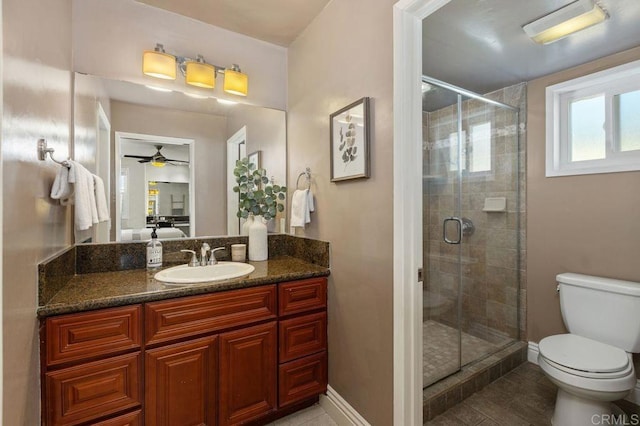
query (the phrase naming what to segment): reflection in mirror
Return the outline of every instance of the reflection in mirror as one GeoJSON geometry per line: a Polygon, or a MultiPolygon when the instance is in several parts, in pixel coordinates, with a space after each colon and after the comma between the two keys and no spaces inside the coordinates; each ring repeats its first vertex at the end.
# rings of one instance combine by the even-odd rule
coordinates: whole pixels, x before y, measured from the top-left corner
{"type": "MultiPolygon", "coordinates": [[[[235,184],[228,174],[228,168],[235,166],[235,160],[252,152],[261,151],[260,165],[277,184],[286,185],[286,127],[284,111],[241,104],[224,105],[211,98],[195,98],[181,92],[160,92],[138,84],[75,73],[74,150],[76,159],[94,172],[106,162],[110,167],[102,171],[105,181],[110,181],[111,229],[102,233],[112,241],[148,239],[146,232],[158,221],[165,230],[160,238],[177,238],[182,236],[177,230],[187,236],[239,235],[240,224],[233,207],[233,195],[227,195],[227,186],[235,184]],[[185,194],[183,208],[178,207],[180,195],[175,191],[174,208],[169,207],[170,214],[160,210],[162,202],[171,207],[171,202],[155,197],[148,181],[181,183],[189,186],[189,194],[185,194]],[[111,128],[99,140],[99,126],[111,128]],[[105,124],[99,125],[98,112],[101,108],[105,124]],[[164,161],[164,167],[151,164],[164,161]],[[176,178],[179,169],[183,178],[176,178]],[[187,150],[181,153],[177,149],[181,147],[187,150]]],[[[76,242],[90,241],[105,242],[90,234],[76,237],[76,242]]],[[[277,225],[284,212],[268,224],[271,232],[280,231],[277,225]]],[[[158,189],[161,198],[164,191],[158,189]]]]}

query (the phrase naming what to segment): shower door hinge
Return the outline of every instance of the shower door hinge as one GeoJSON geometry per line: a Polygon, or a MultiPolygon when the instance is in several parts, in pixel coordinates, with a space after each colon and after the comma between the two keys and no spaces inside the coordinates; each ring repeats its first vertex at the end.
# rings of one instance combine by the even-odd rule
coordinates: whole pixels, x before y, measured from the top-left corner
{"type": "Polygon", "coordinates": [[[418,282],[422,282],[423,280],[423,268],[419,268],[418,271],[418,282]]]}

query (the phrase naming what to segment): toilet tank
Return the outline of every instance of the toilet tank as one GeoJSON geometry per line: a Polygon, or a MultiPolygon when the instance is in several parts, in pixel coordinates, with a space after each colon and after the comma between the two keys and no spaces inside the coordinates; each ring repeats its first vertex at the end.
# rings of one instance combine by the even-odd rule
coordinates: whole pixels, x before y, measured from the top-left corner
{"type": "Polygon", "coordinates": [[[566,328],[572,333],[615,346],[629,352],[640,353],[640,283],[571,273],[563,273],[556,276],[559,286],[561,311],[566,328]]]}

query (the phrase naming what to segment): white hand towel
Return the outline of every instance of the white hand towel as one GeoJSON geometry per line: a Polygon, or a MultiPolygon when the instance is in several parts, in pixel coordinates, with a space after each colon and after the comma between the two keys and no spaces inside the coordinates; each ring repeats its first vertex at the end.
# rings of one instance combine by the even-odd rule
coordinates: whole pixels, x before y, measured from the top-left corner
{"type": "Polygon", "coordinates": [[[312,191],[308,189],[307,194],[307,210],[305,216],[305,222],[309,224],[311,220],[310,213],[315,211],[314,197],[312,191]]]}
{"type": "Polygon", "coordinates": [[[69,182],[69,168],[62,165],[59,169],[51,189],[51,199],[58,199],[62,205],[66,205],[73,193],[73,189],[69,182]]]}
{"type": "Polygon", "coordinates": [[[95,196],[97,210],[98,222],[104,222],[109,221],[109,212],[105,192],[104,183],[102,179],[97,175],[93,175],[94,182],[95,196]]]}
{"type": "Polygon", "coordinates": [[[97,207],[96,207],[93,175],[79,163],[69,160],[69,173],[68,182],[74,184],[75,224],[77,230],[85,230],[90,228],[94,223],[98,223],[97,207]]]}
{"type": "Polygon", "coordinates": [[[302,190],[295,190],[292,196],[291,207],[290,227],[304,227],[306,222],[306,218],[308,213],[308,209],[309,205],[308,200],[308,189],[302,190]]]}

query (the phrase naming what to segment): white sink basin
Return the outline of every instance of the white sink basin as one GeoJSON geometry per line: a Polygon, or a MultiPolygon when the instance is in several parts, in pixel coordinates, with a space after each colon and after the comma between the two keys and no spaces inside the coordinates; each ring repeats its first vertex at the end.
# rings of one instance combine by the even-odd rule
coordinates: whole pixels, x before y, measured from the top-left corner
{"type": "Polygon", "coordinates": [[[225,280],[247,276],[255,270],[254,266],[249,264],[236,262],[219,262],[214,265],[191,267],[185,264],[169,268],[156,273],[154,277],[156,280],[168,283],[186,284],[225,280]]]}

